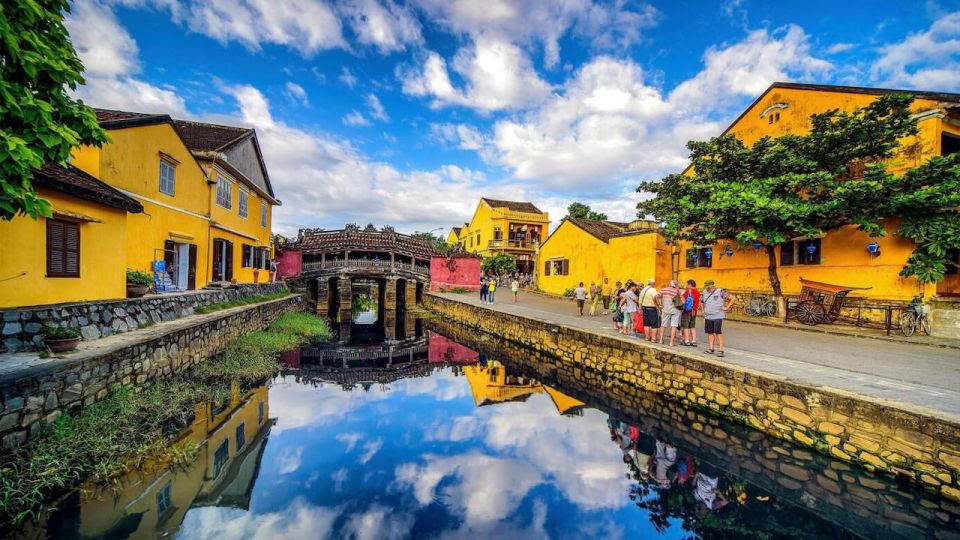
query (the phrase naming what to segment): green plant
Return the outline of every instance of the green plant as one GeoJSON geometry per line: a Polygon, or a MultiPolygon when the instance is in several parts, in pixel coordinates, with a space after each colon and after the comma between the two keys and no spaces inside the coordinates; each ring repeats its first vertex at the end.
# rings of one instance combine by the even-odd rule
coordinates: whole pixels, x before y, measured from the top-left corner
{"type": "Polygon", "coordinates": [[[565,289],[562,295],[563,297],[567,298],[571,298],[573,297],[575,293],[573,288],[568,288],[566,289],[565,289]]]}
{"type": "Polygon", "coordinates": [[[607,215],[604,213],[595,212],[591,210],[590,206],[579,202],[573,202],[568,207],[568,216],[576,218],[589,219],[587,220],[600,221],[607,220],[607,215]]]}
{"type": "Polygon", "coordinates": [[[283,292],[269,294],[253,296],[239,299],[202,306],[194,307],[194,312],[198,314],[205,314],[225,309],[264,302],[283,298],[289,295],[289,292],[283,292]]]}
{"type": "Polygon", "coordinates": [[[456,287],[450,290],[450,292],[456,294],[463,294],[471,292],[470,290],[465,288],[460,287],[456,287]]]}
{"type": "Polygon", "coordinates": [[[44,338],[57,340],[62,339],[74,339],[80,337],[79,331],[75,328],[47,326],[43,329],[44,338]]]}
{"type": "Polygon", "coordinates": [[[72,148],[82,145],[98,146],[107,141],[107,134],[100,128],[93,110],[71,96],[83,80],[82,75],[83,67],[70,40],[62,16],[70,11],[71,4],[66,0],[0,2],[0,99],[0,219],[9,220],[21,214],[35,218],[51,216],[51,204],[39,196],[32,184],[33,171],[45,165],[64,163],[68,160],[72,148]]]}
{"type": "Polygon", "coordinates": [[[490,257],[486,257],[481,264],[481,268],[484,272],[491,273],[495,275],[500,275],[513,273],[517,272],[516,259],[512,254],[500,252],[490,257]]]}
{"type": "Polygon", "coordinates": [[[149,286],[153,283],[153,279],[151,275],[145,272],[131,269],[126,269],[126,283],[128,284],[142,286],[149,286]]]}

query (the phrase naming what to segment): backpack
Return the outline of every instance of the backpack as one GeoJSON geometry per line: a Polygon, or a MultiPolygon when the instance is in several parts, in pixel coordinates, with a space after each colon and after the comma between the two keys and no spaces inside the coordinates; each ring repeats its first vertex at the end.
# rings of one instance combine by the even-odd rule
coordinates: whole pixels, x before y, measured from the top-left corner
{"type": "Polygon", "coordinates": [[[683,303],[683,311],[688,312],[693,312],[694,303],[693,294],[687,294],[685,299],[683,303]]]}
{"type": "Polygon", "coordinates": [[[683,299],[678,290],[678,293],[672,297],[672,303],[675,308],[679,309],[683,309],[685,305],[684,299],[683,299]]]}

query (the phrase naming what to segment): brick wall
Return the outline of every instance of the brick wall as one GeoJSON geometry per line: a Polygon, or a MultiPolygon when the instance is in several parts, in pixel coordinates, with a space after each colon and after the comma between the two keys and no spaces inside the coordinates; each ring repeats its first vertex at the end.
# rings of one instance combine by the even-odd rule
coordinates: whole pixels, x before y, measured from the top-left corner
{"type": "Polygon", "coordinates": [[[459,288],[478,291],[480,287],[481,259],[477,257],[455,257],[449,258],[441,256],[431,257],[430,274],[430,290],[435,291],[459,288]]]}
{"type": "Polygon", "coordinates": [[[265,303],[235,308],[140,331],[133,339],[88,351],[73,354],[62,360],[56,360],[0,377],[0,442],[3,448],[19,445],[35,433],[43,423],[53,421],[62,414],[102,399],[113,385],[140,385],[157,378],[181,371],[204,359],[210,358],[232,339],[265,327],[284,312],[302,310],[303,296],[295,295],[265,303]]]}
{"type": "Polygon", "coordinates": [[[707,410],[775,437],[815,449],[836,459],[857,464],[868,470],[878,470],[903,476],[951,499],[960,501],[960,425],[922,413],[889,406],[870,399],[808,387],[755,371],[691,356],[678,351],[663,351],[634,341],[561,326],[531,318],[499,312],[492,318],[488,309],[426,294],[425,306],[447,319],[576,364],[580,373],[597,384],[608,384],[612,380],[666,396],[684,405],[707,410]]]}

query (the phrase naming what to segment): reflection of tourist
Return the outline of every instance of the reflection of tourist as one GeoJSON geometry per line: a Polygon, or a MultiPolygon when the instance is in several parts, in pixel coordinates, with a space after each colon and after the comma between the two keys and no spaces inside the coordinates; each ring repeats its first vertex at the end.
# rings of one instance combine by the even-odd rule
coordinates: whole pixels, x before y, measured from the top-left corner
{"type": "Polygon", "coordinates": [[[701,464],[701,469],[696,475],[694,495],[706,510],[714,511],[726,506],[729,502],[720,490],[720,479],[719,474],[715,473],[707,464],[701,464]]]}
{"type": "Polygon", "coordinates": [[[657,440],[655,446],[655,464],[653,478],[662,486],[669,486],[671,482],[669,476],[671,469],[677,462],[676,448],[669,444],[661,440],[657,440]]]}
{"type": "Polygon", "coordinates": [[[651,472],[651,468],[653,460],[651,459],[656,451],[656,439],[651,435],[644,432],[640,432],[636,440],[634,447],[633,460],[640,474],[640,480],[649,481],[651,472]]]}

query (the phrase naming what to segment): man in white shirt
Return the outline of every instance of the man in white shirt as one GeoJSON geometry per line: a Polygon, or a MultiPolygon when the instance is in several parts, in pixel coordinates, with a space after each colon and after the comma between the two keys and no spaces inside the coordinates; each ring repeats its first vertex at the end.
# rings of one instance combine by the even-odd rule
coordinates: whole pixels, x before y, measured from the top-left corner
{"type": "Polygon", "coordinates": [[[583,282],[580,282],[578,286],[574,291],[574,297],[577,303],[578,311],[578,316],[582,318],[586,296],[586,291],[583,282]]]}

